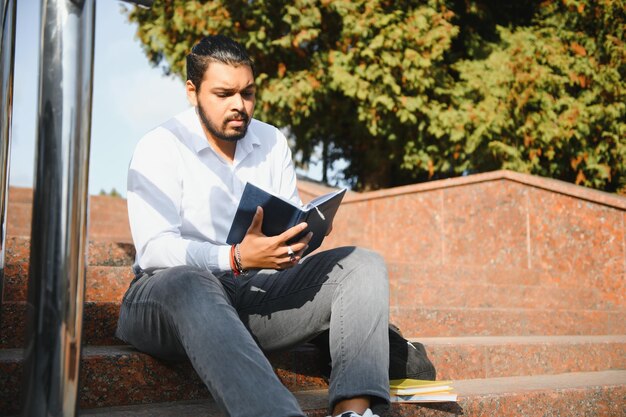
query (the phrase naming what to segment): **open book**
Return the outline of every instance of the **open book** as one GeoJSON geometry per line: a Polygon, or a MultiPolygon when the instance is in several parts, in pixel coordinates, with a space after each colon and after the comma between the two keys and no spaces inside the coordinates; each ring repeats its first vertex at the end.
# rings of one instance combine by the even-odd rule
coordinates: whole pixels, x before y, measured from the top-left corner
{"type": "Polygon", "coordinates": [[[457,401],[457,395],[454,391],[450,381],[434,381],[410,379],[390,380],[390,393],[392,402],[405,402],[409,403],[426,402],[453,402],[457,401]]]}
{"type": "Polygon", "coordinates": [[[314,233],[308,247],[303,256],[318,248],[322,242],[332,224],[334,217],[346,191],[345,188],[318,197],[301,207],[279,196],[274,195],[248,182],[245,188],[227,238],[227,244],[241,243],[253,219],[257,206],[261,206],[264,212],[262,231],[267,236],[274,236],[282,233],[286,230],[302,222],[307,222],[308,228],[288,243],[292,243],[304,237],[310,231],[314,233]]]}

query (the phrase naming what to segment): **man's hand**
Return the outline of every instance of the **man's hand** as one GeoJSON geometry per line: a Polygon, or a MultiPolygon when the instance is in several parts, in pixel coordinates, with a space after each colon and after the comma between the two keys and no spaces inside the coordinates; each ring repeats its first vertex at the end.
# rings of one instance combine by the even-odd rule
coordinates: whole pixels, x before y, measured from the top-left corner
{"type": "Polygon", "coordinates": [[[307,228],[307,223],[301,223],[287,230],[280,235],[269,237],[262,234],[263,210],[260,206],[257,210],[250,226],[243,240],[239,245],[241,257],[241,261],[243,269],[259,269],[263,268],[274,269],[286,269],[292,267],[298,263],[307,247],[312,235],[311,231],[300,240],[290,245],[286,243],[298,235],[307,228]],[[294,253],[294,256],[290,256],[289,251],[289,246],[294,253]]]}

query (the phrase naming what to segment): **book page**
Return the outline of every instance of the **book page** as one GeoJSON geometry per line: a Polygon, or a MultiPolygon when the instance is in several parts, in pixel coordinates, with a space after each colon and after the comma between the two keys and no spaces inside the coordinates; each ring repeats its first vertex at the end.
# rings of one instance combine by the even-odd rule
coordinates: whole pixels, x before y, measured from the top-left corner
{"type": "Polygon", "coordinates": [[[331,199],[345,190],[347,191],[348,190],[344,188],[315,198],[308,203],[303,206],[304,211],[305,210],[309,210],[314,207],[318,206],[331,199]]]}

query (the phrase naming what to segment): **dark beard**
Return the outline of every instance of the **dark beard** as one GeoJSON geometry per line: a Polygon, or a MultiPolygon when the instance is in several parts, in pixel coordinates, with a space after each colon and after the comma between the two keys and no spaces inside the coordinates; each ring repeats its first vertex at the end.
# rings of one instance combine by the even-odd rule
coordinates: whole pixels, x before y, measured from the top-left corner
{"type": "Polygon", "coordinates": [[[236,118],[243,119],[244,125],[241,131],[230,134],[225,134],[224,129],[220,130],[207,118],[205,113],[199,103],[197,107],[198,114],[200,118],[202,123],[209,133],[215,138],[226,141],[231,142],[236,142],[240,140],[245,137],[250,120],[247,114],[243,113],[238,113],[237,117],[231,117],[226,119],[223,123],[223,128],[226,126],[227,122],[236,118]]]}

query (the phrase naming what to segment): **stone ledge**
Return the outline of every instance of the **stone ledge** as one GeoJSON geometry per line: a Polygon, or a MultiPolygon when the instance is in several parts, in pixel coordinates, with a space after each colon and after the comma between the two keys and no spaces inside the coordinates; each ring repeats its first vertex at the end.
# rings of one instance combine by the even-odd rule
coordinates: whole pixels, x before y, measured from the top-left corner
{"type": "Polygon", "coordinates": [[[500,170],[491,172],[453,178],[397,187],[381,190],[362,193],[349,193],[344,200],[344,204],[414,193],[444,189],[469,185],[478,183],[501,180],[508,180],[577,198],[623,210],[626,210],[626,197],[608,193],[572,184],[563,181],[504,170],[500,170]]]}

